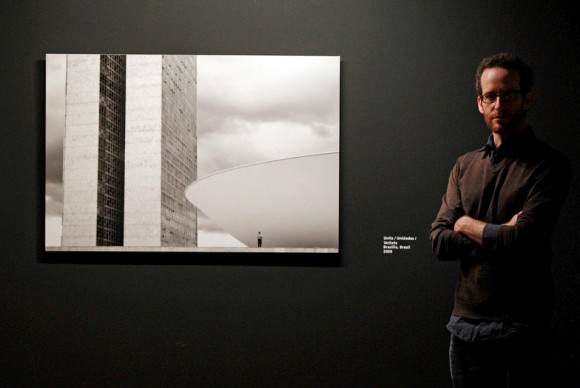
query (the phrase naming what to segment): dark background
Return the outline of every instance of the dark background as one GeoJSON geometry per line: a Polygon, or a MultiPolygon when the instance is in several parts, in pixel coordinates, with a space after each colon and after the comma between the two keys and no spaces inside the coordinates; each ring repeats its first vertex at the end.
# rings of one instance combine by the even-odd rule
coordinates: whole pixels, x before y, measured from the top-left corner
{"type": "MultiPolygon", "coordinates": [[[[537,102],[529,118],[538,136],[571,158],[574,182],[554,237],[554,277],[556,281],[555,343],[560,379],[569,386],[579,385],[579,313],[580,305],[579,236],[579,97],[580,30],[569,2],[445,1],[129,1],[122,2],[20,1],[3,5],[0,27],[2,58],[0,153],[1,162],[0,327],[0,386],[133,385],[200,385],[449,387],[446,327],[457,269],[456,263],[439,263],[432,254],[427,231],[438,210],[449,172],[457,155],[484,145],[488,132],[476,108],[473,81],[475,69],[481,58],[499,51],[517,51],[537,70],[537,102]],[[50,264],[42,262],[44,207],[43,79],[42,68],[45,53],[340,55],[342,63],[341,120],[341,253],[338,265],[278,265],[266,266],[222,261],[221,265],[105,264],[50,264]],[[417,236],[411,251],[382,255],[382,237],[389,235],[417,236]]],[[[172,259],[160,253],[155,262],[172,259]]],[[[259,259],[275,262],[277,255],[259,259]]]]}

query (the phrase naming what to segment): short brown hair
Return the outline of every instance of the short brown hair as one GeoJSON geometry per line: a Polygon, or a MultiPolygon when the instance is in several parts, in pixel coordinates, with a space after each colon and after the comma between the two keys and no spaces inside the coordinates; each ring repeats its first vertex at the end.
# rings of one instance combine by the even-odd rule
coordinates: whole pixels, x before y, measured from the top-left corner
{"type": "Polygon", "coordinates": [[[532,90],[534,76],[533,71],[530,66],[525,63],[519,55],[511,53],[500,53],[484,58],[479,65],[476,72],[475,86],[478,95],[482,95],[481,80],[481,75],[486,68],[499,67],[509,70],[514,70],[518,72],[520,83],[521,92],[525,94],[532,90]]]}

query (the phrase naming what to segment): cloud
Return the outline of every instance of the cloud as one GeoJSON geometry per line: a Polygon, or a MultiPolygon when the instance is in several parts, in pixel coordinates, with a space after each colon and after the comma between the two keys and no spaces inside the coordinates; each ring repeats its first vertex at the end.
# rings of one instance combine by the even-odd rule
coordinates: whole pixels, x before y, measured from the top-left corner
{"type": "Polygon", "coordinates": [[[307,154],[339,150],[339,61],[337,57],[228,56],[198,56],[198,155],[199,177],[225,169],[262,161],[307,154]]]}
{"type": "Polygon", "coordinates": [[[198,106],[200,111],[218,111],[224,116],[259,122],[286,121],[299,121],[304,123],[321,122],[331,122],[336,125],[338,121],[339,75],[339,63],[336,57],[240,56],[199,56],[198,61],[198,97],[201,93],[198,106]]]}
{"type": "Polygon", "coordinates": [[[60,216],[62,214],[63,200],[63,195],[62,184],[58,183],[46,182],[45,187],[45,211],[47,215],[56,215],[60,216]]]}
{"type": "Polygon", "coordinates": [[[62,54],[47,54],[46,59],[46,181],[53,183],[62,182],[62,174],[63,142],[65,119],[65,110],[64,106],[65,102],[66,72],[66,55],[62,54]]]}
{"type": "Polygon", "coordinates": [[[198,247],[245,247],[245,245],[211,221],[202,211],[198,211],[198,247]]]}
{"type": "Polygon", "coordinates": [[[265,161],[338,150],[338,135],[330,137],[326,136],[319,137],[317,131],[333,132],[333,128],[318,126],[314,127],[297,122],[254,123],[234,120],[231,125],[239,128],[237,132],[227,135],[217,135],[199,138],[199,165],[198,178],[202,177],[218,171],[249,164],[265,161]]]}
{"type": "Polygon", "coordinates": [[[61,217],[46,217],[45,222],[45,246],[61,246],[62,225],[62,221],[61,217]]]}

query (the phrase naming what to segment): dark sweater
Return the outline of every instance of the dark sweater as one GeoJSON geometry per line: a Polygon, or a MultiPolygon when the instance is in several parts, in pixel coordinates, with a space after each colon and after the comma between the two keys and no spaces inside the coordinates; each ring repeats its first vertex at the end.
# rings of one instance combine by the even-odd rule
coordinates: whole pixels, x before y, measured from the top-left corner
{"type": "Polygon", "coordinates": [[[455,293],[453,315],[474,319],[531,322],[549,319],[553,301],[552,281],[550,267],[552,254],[550,241],[559,211],[565,199],[570,184],[571,172],[568,160],[535,137],[530,127],[508,143],[503,143],[494,155],[494,164],[490,160],[490,151],[488,146],[461,156],[457,161],[450,175],[446,193],[443,198],[441,208],[431,228],[430,236],[434,253],[440,260],[460,260],[460,271],[455,293]],[[464,214],[490,224],[493,238],[485,238],[482,247],[452,229],[455,221],[464,214]],[[518,211],[522,211],[515,226],[499,226],[509,221],[518,211]]]}

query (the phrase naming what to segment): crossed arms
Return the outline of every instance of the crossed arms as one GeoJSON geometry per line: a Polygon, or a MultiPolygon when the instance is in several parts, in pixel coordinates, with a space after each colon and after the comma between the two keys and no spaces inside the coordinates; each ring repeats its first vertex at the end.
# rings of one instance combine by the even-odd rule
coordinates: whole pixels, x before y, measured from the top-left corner
{"type": "MultiPolygon", "coordinates": [[[[465,215],[458,218],[453,227],[453,230],[460,233],[476,243],[480,246],[484,245],[483,244],[483,237],[485,228],[487,224],[484,222],[465,215]]],[[[520,211],[513,216],[507,223],[501,224],[503,226],[515,226],[517,222],[518,217],[522,212],[520,211]]]]}
{"type": "Polygon", "coordinates": [[[516,257],[525,257],[532,253],[550,253],[550,237],[556,223],[558,213],[564,201],[570,182],[570,170],[568,165],[560,159],[553,159],[536,166],[529,176],[534,178],[521,187],[501,188],[494,208],[503,209],[504,217],[495,224],[488,219],[480,219],[475,213],[485,216],[478,204],[487,203],[480,195],[477,182],[474,186],[467,186],[460,159],[452,171],[439,213],[431,228],[430,235],[433,251],[440,260],[455,260],[488,254],[516,257]],[[516,197],[521,197],[522,201],[509,204],[512,197],[506,190],[512,190],[516,197]]]}

